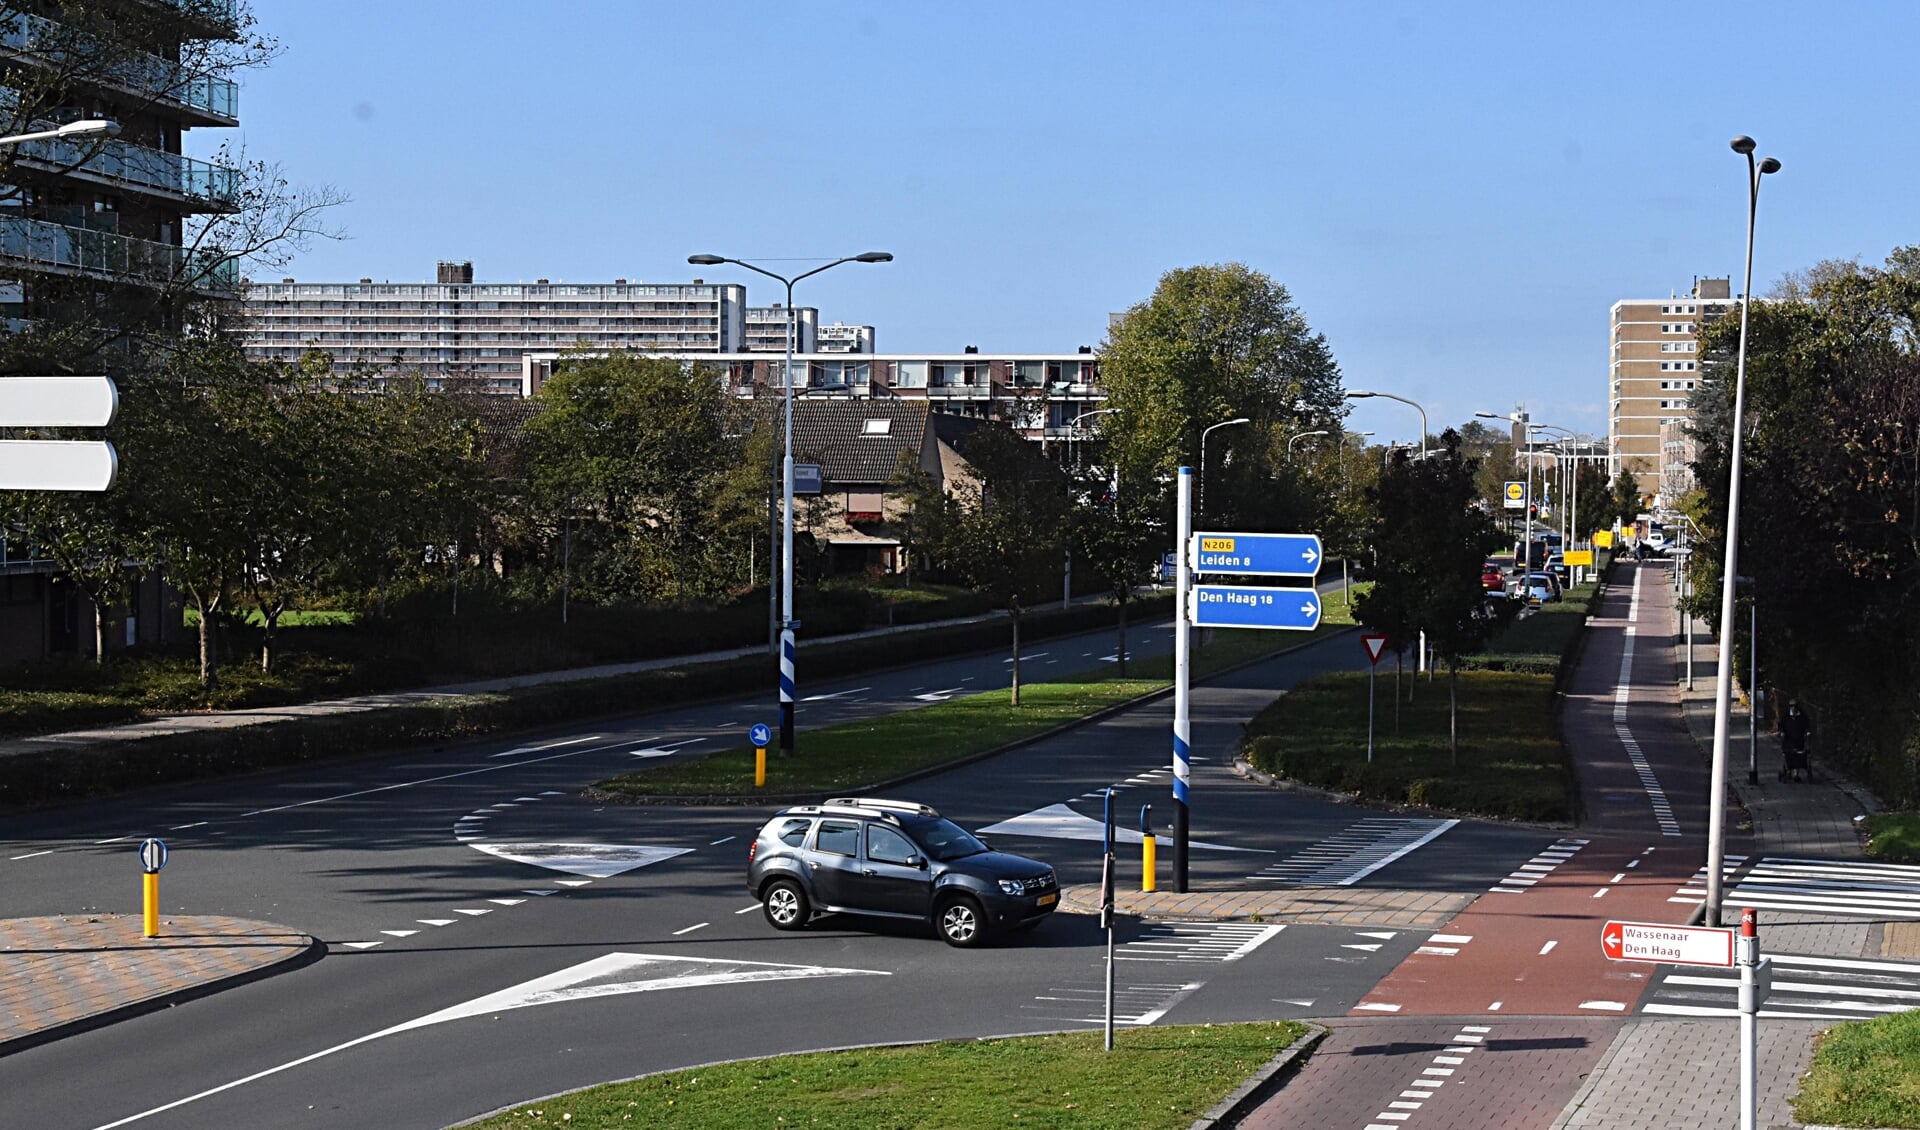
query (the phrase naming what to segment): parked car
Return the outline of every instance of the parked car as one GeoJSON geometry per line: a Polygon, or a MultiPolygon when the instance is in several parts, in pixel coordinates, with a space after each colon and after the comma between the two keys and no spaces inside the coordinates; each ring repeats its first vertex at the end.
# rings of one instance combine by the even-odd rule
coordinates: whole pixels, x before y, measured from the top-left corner
{"type": "Polygon", "coordinates": [[[1505,576],[1502,567],[1498,561],[1489,560],[1484,562],[1481,578],[1481,583],[1486,591],[1496,593],[1504,591],[1506,586],[1505,576]]]}
{"type": "Polygon", "coordinates": [[[1537,572],[1528,574],[1522,586],[1522,590],[1529,604],[1539,604],[1557,602],[1562,599],[1562,592],[1557,580],[1551,573],[1537,572]]]}
{"type": "Polygon", "coordinates": [[[1546,569],[1557,581],[1562,592],[1570,585],[1570,570],[1565,561],[1563,554],[1557,551],[1549,556],[1546,569]]]}
{"type": "Polygon", "coordinates": [[[850,797],[784,809],[764,826],[748,851],[748,886],[770,924],[779,930],[799,930],[816,914],[836,913],[928,921],[947,944],[963,947],[979,945],[995,932],[1031,929],[1055,911],[1060,888],[1054,870],[1044,862],[996,851],[925,804],[879,798],[850,797]]]}

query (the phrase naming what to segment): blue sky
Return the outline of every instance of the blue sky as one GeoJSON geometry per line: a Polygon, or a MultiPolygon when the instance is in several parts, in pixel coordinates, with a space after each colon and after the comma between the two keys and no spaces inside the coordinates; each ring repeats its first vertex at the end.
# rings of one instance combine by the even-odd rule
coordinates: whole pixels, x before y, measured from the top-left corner
{"type": "MultiPolygon", "coordinates": [[[[1911,61],[1920,7],[1896,3],[1509,5],[1339,3],[675,4],[641,0],[251,0],[261,28],[286,48],[270,68],[243,76],[240,131],[195,130],[187,149],[203,154],[231,134],[298,184],[330,184],[353,198],[336,216],[351,238],[313,246],[284,273],[306,280],[430,280],[436,259],[473,259],[478,281],[744,280],[756,305],[781,297],[754,276],[686,266],[691,252],[797,263],[882,248],[898,256],[887,266],[848,265],[799,285],[795,298],[833,320],[876,325],[880,350],[1058,351],[1101,341],[1109,314],[1146,298],[1167,269],[1238,259],[1282,282],[1341,362],[1347,386],[1395,392],[1423,403],[1435,428],[1524,402],[1536,418],[1604,435],[1608,309],[1615,299],[1683,293],[1699,275],[1741,274],[1745,167],[1726,142],[1746,132],[1785,164],[1763,190],[1755,288],[1826,257],[1878,261],[1895,245],[1920,242],[1920,156],[1911,124],[1920,84],[1911,61]]],[[[1412,409],[1376,400],[1356,406],[1349,426],[1405,441],[1419,432],[1412,409]]]]}

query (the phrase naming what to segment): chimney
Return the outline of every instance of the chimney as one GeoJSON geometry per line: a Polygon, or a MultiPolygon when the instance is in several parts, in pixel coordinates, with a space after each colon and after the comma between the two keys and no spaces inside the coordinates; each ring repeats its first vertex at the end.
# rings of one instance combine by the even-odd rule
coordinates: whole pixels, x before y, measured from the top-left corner
{"type": "Polygon", "coordinates": [[[1091,354],[1093,351],[1092,347],[1087,345],[1082,345],[1078,347],[1077,353],[1082,354],[1091,354]]]}
{"type": "Polygon", "coordinates": [[[295,279],[291,277],[287,277],[282,279],[282,284],[291,284],[295,283],[295,279]]]}
{"type": "Polygon", "coordinates": [[[550,281],[546,278],[536,278],[536,285],[547,285],[550,281]]]}
{"type": "Polygon", "coordinates": [[[977,354],[979,351],[977,345],[968,345],[964,347],[963,352],[967,354],[977,354]]]}
{"type": "Polygon", "coordinates": [[[473,266],[471,261],[448,261],[444,260],[437,263],[436,282],[442,285],[469,284],[473,283],[473,266]]]}
{"type": "Polygon", "coordinates": [[[372,281],[370,277],[364,277],[359,280],[360,285],[371,285],[372,281]]]}
{"type": "Polygon", "coordinates": [[[616,278],[613,284],[623,286],[627,284],[627,279],[623,278],[616,278]]]}

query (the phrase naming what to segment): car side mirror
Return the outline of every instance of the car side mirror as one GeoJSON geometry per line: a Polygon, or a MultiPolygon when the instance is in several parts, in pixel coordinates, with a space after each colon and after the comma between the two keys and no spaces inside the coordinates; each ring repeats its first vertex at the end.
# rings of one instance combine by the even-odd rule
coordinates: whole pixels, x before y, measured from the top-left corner
{"type": "Polygon", "coordinates": [[[925,869],[927,865],[927,861],[924,857],[917,855],[910,855],[906,860],[907,866],[919,869],[925,869]]]}

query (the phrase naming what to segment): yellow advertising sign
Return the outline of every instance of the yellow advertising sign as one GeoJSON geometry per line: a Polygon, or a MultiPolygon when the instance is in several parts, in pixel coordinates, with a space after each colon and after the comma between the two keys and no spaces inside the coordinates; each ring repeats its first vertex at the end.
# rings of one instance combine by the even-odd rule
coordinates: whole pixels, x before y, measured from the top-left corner
{"type": "Polygon", "coordinates": [[[1594,564],[1592,550],[1574,550],[1563,553],[1564,563],[1569,566],[1590,566],[1594,564]]]}
{"type": "Polygon", "coordinates": [[[1231,537],[1202,537],[1201,542],[1201,551],[1209,553],[1232,553],[1235,549],[1235,539],[1231,537]]]}
{"type": "Polygon", "coordinates": [[[1510,482],[1505,484],[1507,498],[1517,501],[1525,499],[1525,487],[1523,483],[1517,482],[1510,482]]]}
{"type": "Polygon", "coordinates": [[[1613,535],[1611,531],[1597,531],[1593,535],[1591,540],[1596,547],[1605,548],[1610,548],[1613,544],[1613,535]]]}

